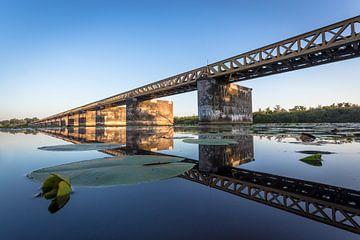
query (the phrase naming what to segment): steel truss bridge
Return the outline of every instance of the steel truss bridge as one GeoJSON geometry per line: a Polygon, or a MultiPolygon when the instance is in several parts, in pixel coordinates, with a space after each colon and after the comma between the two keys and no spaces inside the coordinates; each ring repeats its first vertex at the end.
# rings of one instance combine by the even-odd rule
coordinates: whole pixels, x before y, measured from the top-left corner
{"type": "MultiPolygon", "coordinates": [[[[231,167],[226,167],[222,171],[215,173],[206,172],[199,170],[198,161],[190,159],[184,159],[188,162],[197,164],[193,169],[183,174],[179,177],[247,199],[273,207],[342,229],[360,234],[360,191],[329,185],[271,174],[231,167]]],[[[81,143],[84,139],[71,138],[51,132],[51,130],[39,130],[44,134],[70,142],[77,144],[81,143]]],[[[115,149],[103,150],[99,151],[113,156],[125,156],[130,151],[125,147],[115,149]]],[[[160,154],[158,153],[141,150],[137,154],[160,154]]]]}
{"type": "Polygon", "coordinates": [[[226,59],[195,69],[122,93],[76,108],[45,118],[38,122],[61,117],[88,110],[94,110],[102,107],[124,105],[127,98],[135,98],[146,100],[197,90],[197,80],[204,77],[216,79],[228,83],[246,80],[310,67],[353,58],[360,56],[360,15],[352,18],[293,37],[226,59]]]}

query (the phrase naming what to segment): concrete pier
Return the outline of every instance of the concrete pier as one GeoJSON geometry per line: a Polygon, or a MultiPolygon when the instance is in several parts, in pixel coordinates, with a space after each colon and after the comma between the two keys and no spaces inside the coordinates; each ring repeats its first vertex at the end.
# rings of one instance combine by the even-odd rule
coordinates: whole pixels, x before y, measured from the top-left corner
{"type": "Polygon", "coordinates": [[[61,119],[61,127],[66,127],[68,122],[68,117],[67,116],[63,116],[61,119]]]}
{"type": "Polygon", "coordinates": [[[87,127],[91,127],[96,126],[96,111],[94,110],[89,110],[85,112],[85,124],[87,127]]]}
{"type": "Polygon", "coordinates": [[[151,125],[155,126],[168,125],[173,125],[173,105],[172,101],[158,100],[153,100],[141,101],[135,98],[128,98],[126,101],[126,126],[147,126],[151,125]]]}
{"type": "Polygon", "coordinates": [[[75,113],[71,115],[68,115],[68,122],[67,126],[73,127],[75,126],[79,126],[79,114],[77,113],[75,113]]]}
{"type": "Polygon", "coordinates": [[[86,126],[86,112],[84,111],[80,111],[78,117],[79,115],[78,123],[79,121],[79,127],[82,126],[82,127],[86,126]]]}
{"type": "Polygon", "coordinates": [[[198,97],[198,108],[199,124],[233,124],[252,123],[252,89],[233,84],[225,84],[217,80],[209,78],[205,78],[197,81],[198,97]]]}
{"type": "Polygon", "coordinates": [[[107,107],[100,109],[99,108],[96,112],[96,125],[99,126],[125,126],[126,124],[126,111],[124,106],[116,106],[114,107],[107,107]]]}

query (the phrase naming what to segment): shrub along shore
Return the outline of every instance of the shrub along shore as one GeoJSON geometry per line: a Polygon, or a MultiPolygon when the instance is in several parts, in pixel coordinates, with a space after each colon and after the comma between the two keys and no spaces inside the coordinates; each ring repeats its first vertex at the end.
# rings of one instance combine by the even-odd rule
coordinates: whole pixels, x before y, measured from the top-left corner
{"type": "MultiPolygon", "coordinates": [[[[279,105],[276,105],[273,109],[267,108],[263,110],[259,109],[258,111],[253,113],[253,122],[256,123],[335,123],[356,122],[360,122],[360,105],[348,103],[339,103],[337,104],[333,104],[329,106],[323,106],[313,107],[307,108],[303,106],[296,106],[288,110],[283,108],[279,105]]],[[[198,116],[185,116],[183,117],[174,117],[174,125],[194,125],[198,124],[198,116]]]]}

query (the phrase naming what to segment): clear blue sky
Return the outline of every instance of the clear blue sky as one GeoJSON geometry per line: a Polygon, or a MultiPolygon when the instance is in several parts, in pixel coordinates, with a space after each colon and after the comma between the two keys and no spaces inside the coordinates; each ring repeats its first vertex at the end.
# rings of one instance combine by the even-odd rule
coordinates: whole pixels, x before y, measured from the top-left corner
{"type": "MultiPolygon", "coordinates": [[[[327,0],[277,1],[260,0],[244,1],[186,1],[90,1],[64,0],[60,1],[10,0],[0,0],[0,120],[5,119],[37,116],[43,117],[100,99],[188,70],[225,58],[354,16],[360,14],[360,0],[331,1],[327,0]]],[[[287,108],[297,105],[314,106],[346,101],[360,104],[360,82],[358,70],[360,66],[360,58],[346,61],[242,82],[244,86],[253,88],[253,104],[254,110],[278,104],[287,108]]],[[[191,115],[197,113],[197,103],[196,92],[166,98],[174,101],[175,115],[191,115]]]]}

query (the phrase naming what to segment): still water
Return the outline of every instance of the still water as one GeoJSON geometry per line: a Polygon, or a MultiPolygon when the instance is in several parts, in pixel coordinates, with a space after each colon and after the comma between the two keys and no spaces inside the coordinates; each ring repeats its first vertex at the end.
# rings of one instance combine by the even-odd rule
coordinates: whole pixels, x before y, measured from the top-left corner
{"type": "Polygon", "coordinates": [[[72,128],[17,131],[0,131],[0,240],[23,239],[240,239],[360,239],[360,137],[356,127],[344,125],[338,126],[321,125],[279,126],[262,125],[249,128],[234,127],[205,129],[192,127],[182,128],[164,127],[142,128],[72,128]],[[49,200],[34,197],[39,191],[41,183],[28,179],[25,175],[37,169],[84,160],[113,156],[133,155],[134,154],[163,154],[183,157],[196,164],[194,168],[174,178],[140,184],[108,187],[75,187],[70,199],[65,206],[55,213],[48,212],[49,200]],[[78,152],[55,152],[38,150],[42,146],[85,142],[90,143],[121,143],[123,147],[109,150],[78,152]],[[222,138],[234,140],[238,143],[224,146],[200,145],[182,142],[187,138],[222,138]],[[326,151],[334,154],[322,154],[322,161],[312,164],[299,160],[309,155],[298,151],[326,151]],[[305,142],[299,137],[303,131],[317,136],[315,141],[305,142]]]}

